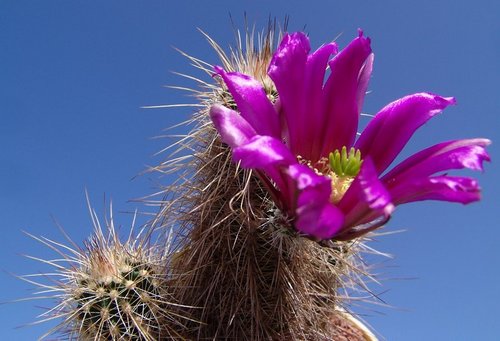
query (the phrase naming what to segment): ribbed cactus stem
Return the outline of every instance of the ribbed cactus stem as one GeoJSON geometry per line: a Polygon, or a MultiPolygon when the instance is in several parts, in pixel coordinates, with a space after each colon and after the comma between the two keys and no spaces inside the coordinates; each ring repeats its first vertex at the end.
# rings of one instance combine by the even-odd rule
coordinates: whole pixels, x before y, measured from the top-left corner
{"type": "Polygon", "coordinates": [[[40,297],[33,297],[45,300],[47,292],[51,292],[58,304],[40,316],[39,323],[60,317],[61,323],[40,338],[43,339],[52,335],[74,340],[128,340],[149,341],[173,339],[183,339],[184,325],[188,318],[189,308],[184,306],[184,315],[173,312],[178,305],[171,295],[170,284],[172,277],[167,265],[168,244],[160,248],[152,243],[150,234],[140,230],[136,237],[131,231],[128,239],[123,242],[119,239],[111,218],[103,229],[95,212],[91,209],[94,232],[82,249],[70,240],[67,245],[41,237],[30,236],[57,252],[59,258],[52,260],[29,257],[55,267],[55,272],[20,277],[40,288],[40,297]],[[37,276],[39,281],[32,280],[37,276]]]}
{"type": "MultiPolygon", "coordinates": [[[[163,272],[159,265],[142,263],[125,256],[118,268],[115,274],[96,278],[85,275],[75,281],[78,289],[75,294],[76,310],[80,312],[78,318],[80,322],[82,333],[90,338],[97,335],[105,339],[113,339],[123,337],[139,340],[148,340],[155,335],[159,335],[161,327],[158,318],[162,315],[161,306],[155,303],[161,299],[162,290],[159,286],[162,281],[159,276],[164,276],[163,272]]],[[[107,264],[112,268],[116,264],[107,264]]]]}

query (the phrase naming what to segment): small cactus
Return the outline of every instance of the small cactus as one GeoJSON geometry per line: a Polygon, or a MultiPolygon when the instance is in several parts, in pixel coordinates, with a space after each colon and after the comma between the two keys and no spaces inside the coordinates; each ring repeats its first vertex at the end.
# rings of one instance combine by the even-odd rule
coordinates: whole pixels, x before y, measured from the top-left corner
{"type": "Polygon", "coordinates": [[[85,244],[85,248],[71,247],[42,237],[30,236],[56,251],[66,264],[61,264],[61,259],[45,260],[34,257],[28,257],[50,265],[56,269],[56,273],[32,275],[21,277],[40,288],[40,299],[46,297],[42,293],[51,292],[58,302],[57,306],[42,314],[38,323],[60,317],[62,322],[40,338],[42,339],[50,335],[58,335],[70,340],[134,340],[149,341],[165,339],[184,339],[181,335],[184,317],[171,313],[175,304],[169,292],[169,282],[172,276],[168,272],[165,260],[165,251],[151,246],[150,241],[151,236],[143,231],[134,237],[131,232],[126,242],[121,242],[114,227],[113,220],[107,221],[103,231],[95,212],[91,210],[92,219],[94,224],[94,233],[85,244]],[[42,278],[48,278],[52,281],[48,285],[42,278]],[[40,281],[32,279],[39,276],[40,281]]]}

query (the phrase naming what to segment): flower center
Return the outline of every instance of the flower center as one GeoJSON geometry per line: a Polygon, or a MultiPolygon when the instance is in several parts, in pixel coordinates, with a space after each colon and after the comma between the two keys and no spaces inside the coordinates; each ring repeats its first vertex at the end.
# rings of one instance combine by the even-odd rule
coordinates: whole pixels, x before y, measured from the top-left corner
{"type": "Polygon", "coordinates": [[[331,180],[331,189],[330,202],[335,204],[339,202],[347,191],[360,170],[363,161],[361,158],[361,151],[351,147],[348,154],[347,149],[345,146],[339,151],[338,149],[330,153],[328,159],[325,157],[322,158],[314,164],[310,161],[298,155],[297,159],[300,164],[306,165],[316,172],[319,175],[328,176],[331,180]]]}
{"type": "Polygon", "coordinates": [[[344,145],[340,152],[338,149],[329,154],[329,158],[328,169],[326,173],[331,179],[332,193],[331,191],[330,201],[335,204],[339,202],[347,191],[360,170],[362,164],[361,151],[351,147],[348,154],[347,149],[344,145]]]}

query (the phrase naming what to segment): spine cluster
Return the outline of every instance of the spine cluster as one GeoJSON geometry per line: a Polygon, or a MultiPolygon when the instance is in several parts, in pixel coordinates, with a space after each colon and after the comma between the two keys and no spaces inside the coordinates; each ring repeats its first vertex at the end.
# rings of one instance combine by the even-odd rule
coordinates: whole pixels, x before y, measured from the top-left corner
{"type": "Polygon", "coordinates": [[[119,269],[119,273],[112,277],[95,279],[83,278],[77,281],[76,285],[81,291],[76,293],[74,298],[79,315],[77,319],[81,322],[82,332],[90,337],[94,335],[99,335],[104,339],[118,339],[123,336],[130,339],[139,340],[157,339],[161,333],[160,329],[155,320],[161,318],[161,307],[157,304],[162,294],[159,286],[162,282],[157,279],[161,274],[150,265],[137,263],[132,260],[126,259],[124,269],[119,269]]]}

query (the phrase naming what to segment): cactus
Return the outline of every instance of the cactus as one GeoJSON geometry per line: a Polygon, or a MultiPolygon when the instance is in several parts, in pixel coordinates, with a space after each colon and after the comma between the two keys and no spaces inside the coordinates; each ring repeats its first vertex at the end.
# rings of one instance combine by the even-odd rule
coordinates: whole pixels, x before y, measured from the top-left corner
{"type": "Polygon", "coordinates": [[[107,220],[103,229],[94,210],[90,209],[94,228],[93,234],[87,241],[84,248],[78,247],[69,239],[69,246],[43,237],[30,236],[50,248],[60,256],[56,259],[46,260],[30,256],[28,257],[52,266],[56,272],[25,276],[21,278],[41,288],[34,298],[46,299],[46,293],[50,293],[59,304],[42,314],[38,322],[61,318],[60,323],[41,338],[56,335],[72,340],[134,340],[149,341],[167,339],[183,339],[181,334],[185,318],[175,313],[173,309],[176,303],[170,292],[171,275],[165,261],[166,250],[151,245],[151,235],[142,229],[135,237],[132,228],[127,241],[120,241],[112,219],[107,220]]]}
{"type": "MultiPolygon", "coordinates": [[[[262,182],[252,171],[242,169],[232,162],[229,147],[221,141],[208,116],[208,108],[215,103],[222,103],[228,107],[237,107],[222,81],[213,84],[198,80],[204,89],[197,91],[199,101],[205,105],[186,123],[195,125],[192,131],[175,146],[183,146],[172,153],[165,162],[154,169],[164,173],[174,173],[185,180],[167,187],[160,211],[153,225],[174,232],[176,252],[172,263],[173,271],[178,275],[172,283],[173,294],[176,300],[186,305],[199,308],[194,310],[194,320],[187,323],[189,339],[282,340],[315,340],[349,336],[349,340],[363,339],[351,329],[334,328],[338,321],[346,318],[335,307],[346,306],[348,293],[361,283],[365,271],[358,257],[363,242],[339,242],[329,245],[323,245],[299,235],[263,187],[262,182]],[[193,156],[185,157],[186,151],[193,156]]],[[[267,31],[256,36],[247,30],[244,41],[238,40],[238,46],[228,54],[209,36],[205,36],[218,54],[225,69],[250,74],[261,81],[269,98],[274,102],[277,92],[266,73],[280,32],[271,24],[267,31]]],[[[184,53],[198,69],[212,75],[212,66],[184,53]]]]}

